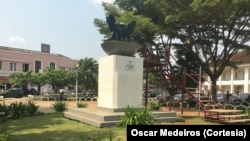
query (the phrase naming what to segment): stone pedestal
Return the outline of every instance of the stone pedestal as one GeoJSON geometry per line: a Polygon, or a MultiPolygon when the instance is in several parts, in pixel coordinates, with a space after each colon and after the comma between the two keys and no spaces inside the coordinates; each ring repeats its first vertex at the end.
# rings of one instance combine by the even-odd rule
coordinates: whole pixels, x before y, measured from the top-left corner
{"type": "Polygon", "coordinates": [[[98,89],[98,104],[97,108],[109,110],[116,112],[120,112],[124,110],[128,105],[134,107],[141,107],[142,105],[143,78],[143,59],[141,58],[130,57],[117,55],[109,55],[111,56],[104,57],[99,59],[99,73],[98,80],[99,78],[98,89]]]}

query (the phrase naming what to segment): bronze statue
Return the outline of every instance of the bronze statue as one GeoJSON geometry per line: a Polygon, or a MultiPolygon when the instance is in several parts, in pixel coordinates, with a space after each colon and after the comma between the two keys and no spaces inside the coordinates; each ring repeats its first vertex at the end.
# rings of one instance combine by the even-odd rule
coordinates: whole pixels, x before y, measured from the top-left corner
{"type": "Polygon", "coordinates": [[[136,22],[134,21],[130,22],[127,26],[125,24],[121,23],[117,24],[113,15],[110,14],[110,15],[106,17],[106,20],[108,24],[109,28],[109,29],[112,33],[112,35],[110,39],[112,40],[127,41],[131,41],[130,36],[132,33],[136,24],[136,22]]]}

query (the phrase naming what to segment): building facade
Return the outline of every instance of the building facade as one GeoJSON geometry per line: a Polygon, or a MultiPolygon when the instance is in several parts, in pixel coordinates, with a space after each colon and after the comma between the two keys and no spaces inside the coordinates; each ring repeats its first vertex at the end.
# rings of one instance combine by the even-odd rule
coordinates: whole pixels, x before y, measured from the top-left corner
{"type": "MultiPolygon", "coordinates": [[[[250,56],[245,52],[240,52],[238,53],[232,57],[233,61],[237,62],[237,69],[227,67],[217,81],[217,87],[219,90],[220,91],[224,93],[228,91],[235,94],[238,93],[250,93],[250,56]]],[[[211,90],[211,86],[212,87],[210,78],[207,75],[205,78],[207,81],[204,82],[203,85],[206,90],[211,90]]]]}
{"type": "Polygon", "coordinates": [[[3,84],[4,85],[8,84],[9,80],[8,77],[11,73],[22,72],[32,71],[34,73],[41,73],[48,68],[57,70],[59,69],[63,69],[71,71],[75,66],[78,62],[78,60],[75,60],[59,54],[50,53],[50,46],[47,44],[41,44],[41,51],[37,51],[8,47],[0,46],[0,80],[3,84]]]}

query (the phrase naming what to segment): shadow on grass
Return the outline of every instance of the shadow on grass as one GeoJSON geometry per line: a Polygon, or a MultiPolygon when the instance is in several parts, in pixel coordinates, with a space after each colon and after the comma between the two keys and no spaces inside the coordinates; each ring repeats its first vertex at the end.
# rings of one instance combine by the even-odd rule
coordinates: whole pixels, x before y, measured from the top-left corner
{"type": "Polygon", "coordinates": [[[100,128],[89,125],[76,121],[67,119],[63,117],[63,113],[54,113],[52,114],[46,114],[38,116],[31,117],[8,121],[3,123],[8,135],[8,140],[15,141],[42,141],[46,140],[61,141],[75,141],[94,140],[98,140],[99,138],[106,139],[110,139],[110,130],[114,140],[126,140],[126,128],[119,128],[115,127],[111,128],[100,128]]]}

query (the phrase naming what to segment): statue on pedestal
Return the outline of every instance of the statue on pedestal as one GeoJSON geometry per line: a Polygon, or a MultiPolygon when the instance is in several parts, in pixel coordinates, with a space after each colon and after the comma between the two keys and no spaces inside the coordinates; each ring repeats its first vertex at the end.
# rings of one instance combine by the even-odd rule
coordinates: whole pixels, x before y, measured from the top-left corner
{"type": "Polygon", "coordinates": [[[135,27],[136,23],[135,21],[130,22],[128,25],[126,25],[122,23],[117,24],[113,15],[110,15],[106,17],[106,19],[107,23],[112,34],[111,38],[103,43],[101,45],[104,51],[109,55],[115,55],[130,56],[134,56],[134,55],[139,49],[140,47],[141,46],[136,43],[131,41],[131,37],[130,36],[132,33],[135,27]]]}
{"type": "Polygon", "coordinates": [[[130,36],[132,33],[136,24],[136,22],[134,21],[131,22],[127,25],[126,25],[123,23],[121,23],[117,24],[113,15],[110,15],[106,17],[106,20],[109,26],[109,30],[113,32],[112,33],[111,40],[126,41],[130,41],[130,36]]]}

